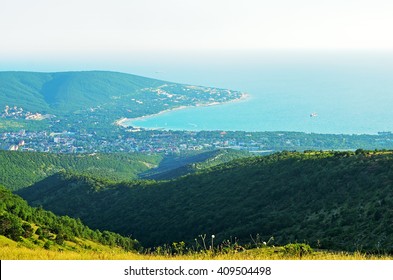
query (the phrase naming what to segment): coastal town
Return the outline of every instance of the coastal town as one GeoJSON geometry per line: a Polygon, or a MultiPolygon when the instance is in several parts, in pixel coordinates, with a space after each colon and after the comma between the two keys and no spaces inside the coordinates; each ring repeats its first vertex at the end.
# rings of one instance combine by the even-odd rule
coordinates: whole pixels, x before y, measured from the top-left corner
{"type": "Polygon", "coordinates": [[[91,153],[130,152],[153,153],[179,153],[184,151],[207,150],[225,148],[229,148],[259,152],[270,152],[263,150],[263,144],[251,141],[249,142],[240,142],[233,138],[229,139],[224,131],[218,132],[200,132],[178,131],[157,131],[141,130],[134,132],[125,132],[111,139],[104,137],[100,137],[94,133],[80,133],[64,131],[56,133],[44,131],[38,132],[29,132],[21,129],[19,132],[5,132],[0,134],[1,146],[3,150],[44,152],[63,153],[91,153]]]}
{"type": "Polygon", "coordinates": [[[310,149],[327,150],[367,148],[372,146],[381,149],[393,149],[393,134],[389,132],[381,132],[376,135],[340,135],[312,134],[297,132],[269,132],[215,131],[177,131],[130,129],[118,129],[116,135],[103,136],[93,131],[89,132],[83,131],[63,131],[59,132],[45,131],[28,131],[23,129],[16,132],[0,132],[0,149],[4,150],[61,153],[113,153],[117,152],[162,153],[168,154],[199,150],[210,150],[227,148],[247,151],[257,154],[263,154],[285,150],[305,150],[310,149]]]}

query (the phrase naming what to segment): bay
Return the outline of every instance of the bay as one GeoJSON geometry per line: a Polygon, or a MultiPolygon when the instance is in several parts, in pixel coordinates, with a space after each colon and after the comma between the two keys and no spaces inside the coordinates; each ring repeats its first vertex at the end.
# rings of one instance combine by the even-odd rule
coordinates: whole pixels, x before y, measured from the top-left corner
{"type": "Polygon", "coordinates": [[[165,71],[155,73],[155,78],[193,84],[233,89],[248,93],[249,97],[245,100],[207,107],[193,107],[173,111],[128,122],[129,125],[153,129],[157,128],[172,130],[195,130],[292,131],[321,133],[372,134],[382,131],[393,131],[393,57],[391,53],[365,53],[353,54],[343,53],[325,54],[321,53],[308,55],[304,53],[283,55],[263,56],[240,54],[236,56],[224,57],[215,60],[210,57],[181,64],[162,64],[161,68],[165,71]]]}

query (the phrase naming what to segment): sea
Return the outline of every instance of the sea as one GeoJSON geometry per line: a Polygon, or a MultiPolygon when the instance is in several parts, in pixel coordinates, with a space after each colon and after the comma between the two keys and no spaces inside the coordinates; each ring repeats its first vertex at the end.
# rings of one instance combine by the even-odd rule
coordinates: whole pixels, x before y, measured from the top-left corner
{"type": "Polygon", "coordinates": [[[158,79],[189,84],[231,89],[248,93],[248,99],[219,105],[203,107],[191,107],[127,122],[128,125],[153,129],[202,131],[207,130],[240,131],[288,131],[333,134],[374,134],[393,131],[393,53],[385,52],[322,52],[312,53],[302,52],[300,53],[268,53],[258,54],[248,53],[202,56],[198,59],[191,59],[185,55],[178,61],[172,61],[168,58],[167,63],[161,63],[157,71],[151,72],[147,68],[145,75],[158,79]]]}
{"type": "Polygon", "coordinates": [[[127,122],[127,124],[150,129],[187,130],[197,131],[206,130],[241,131],[289,131],[313,133],[342,134],[374,134],[393,131],[393,50],[371,50],[365,51],[343,50],[282,50],[260,51],[256,50],[226,51],[221,50],[213,51],[184,51],[180,50],[156,52],[147,51],[138,53],[134,52],[115,54],[88,59],[89,58],[68,59],[54,66],[53,60],[47,61],[47,65],[40,59],[35,63],[22,61],[15,65],[5,63],[1,68],[36,71],[39,64],[39,71],[109,70],[128,73],[178,83],[213,87],[236,90],[247,93],[249,97],[244,100],[215,106],[186,108],[127,122]]]}

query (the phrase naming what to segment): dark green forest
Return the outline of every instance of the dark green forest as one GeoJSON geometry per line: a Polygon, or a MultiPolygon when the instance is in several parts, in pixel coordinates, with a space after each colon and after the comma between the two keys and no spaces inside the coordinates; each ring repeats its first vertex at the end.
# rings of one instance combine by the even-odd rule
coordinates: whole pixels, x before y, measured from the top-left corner
{"type": "Polygon", "coordinates": [[[272,236],[276,245],[294,242],[305,242],[316,248],[327,249],[340,249],[354,251],[393,252],[393,153],[389,151],[367,151],[359,150],[355,152],[282,152],[263,157],[255,157],[235,160],[228,163],[204,169],[192,174],[168,181],[133,181],[118,183],[86,176],[64,173],[55,174],[18,193],[33,205],[41,206],[58,214],[79,218],[90,227],[109,230],[125,235],[132,235],[146,247],[183,240],[192,245],[199,236],[215,234],[218,242],[235,237],[239,242],[248,243],[257,236],[262,240],[269,240],[272,236]]]}

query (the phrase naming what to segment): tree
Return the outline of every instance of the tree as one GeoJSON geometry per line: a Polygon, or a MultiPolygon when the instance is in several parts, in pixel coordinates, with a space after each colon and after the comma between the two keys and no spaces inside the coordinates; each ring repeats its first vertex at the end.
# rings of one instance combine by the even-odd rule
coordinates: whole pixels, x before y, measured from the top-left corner
{"type": "Polygon", "coordinates": [[[8,213],[6,213],[0,216],[0,234],[1,234],[13,240],[18,241],[19,241],[24,232],[22,226],[20,219],[13,215],[8,213]]]}

